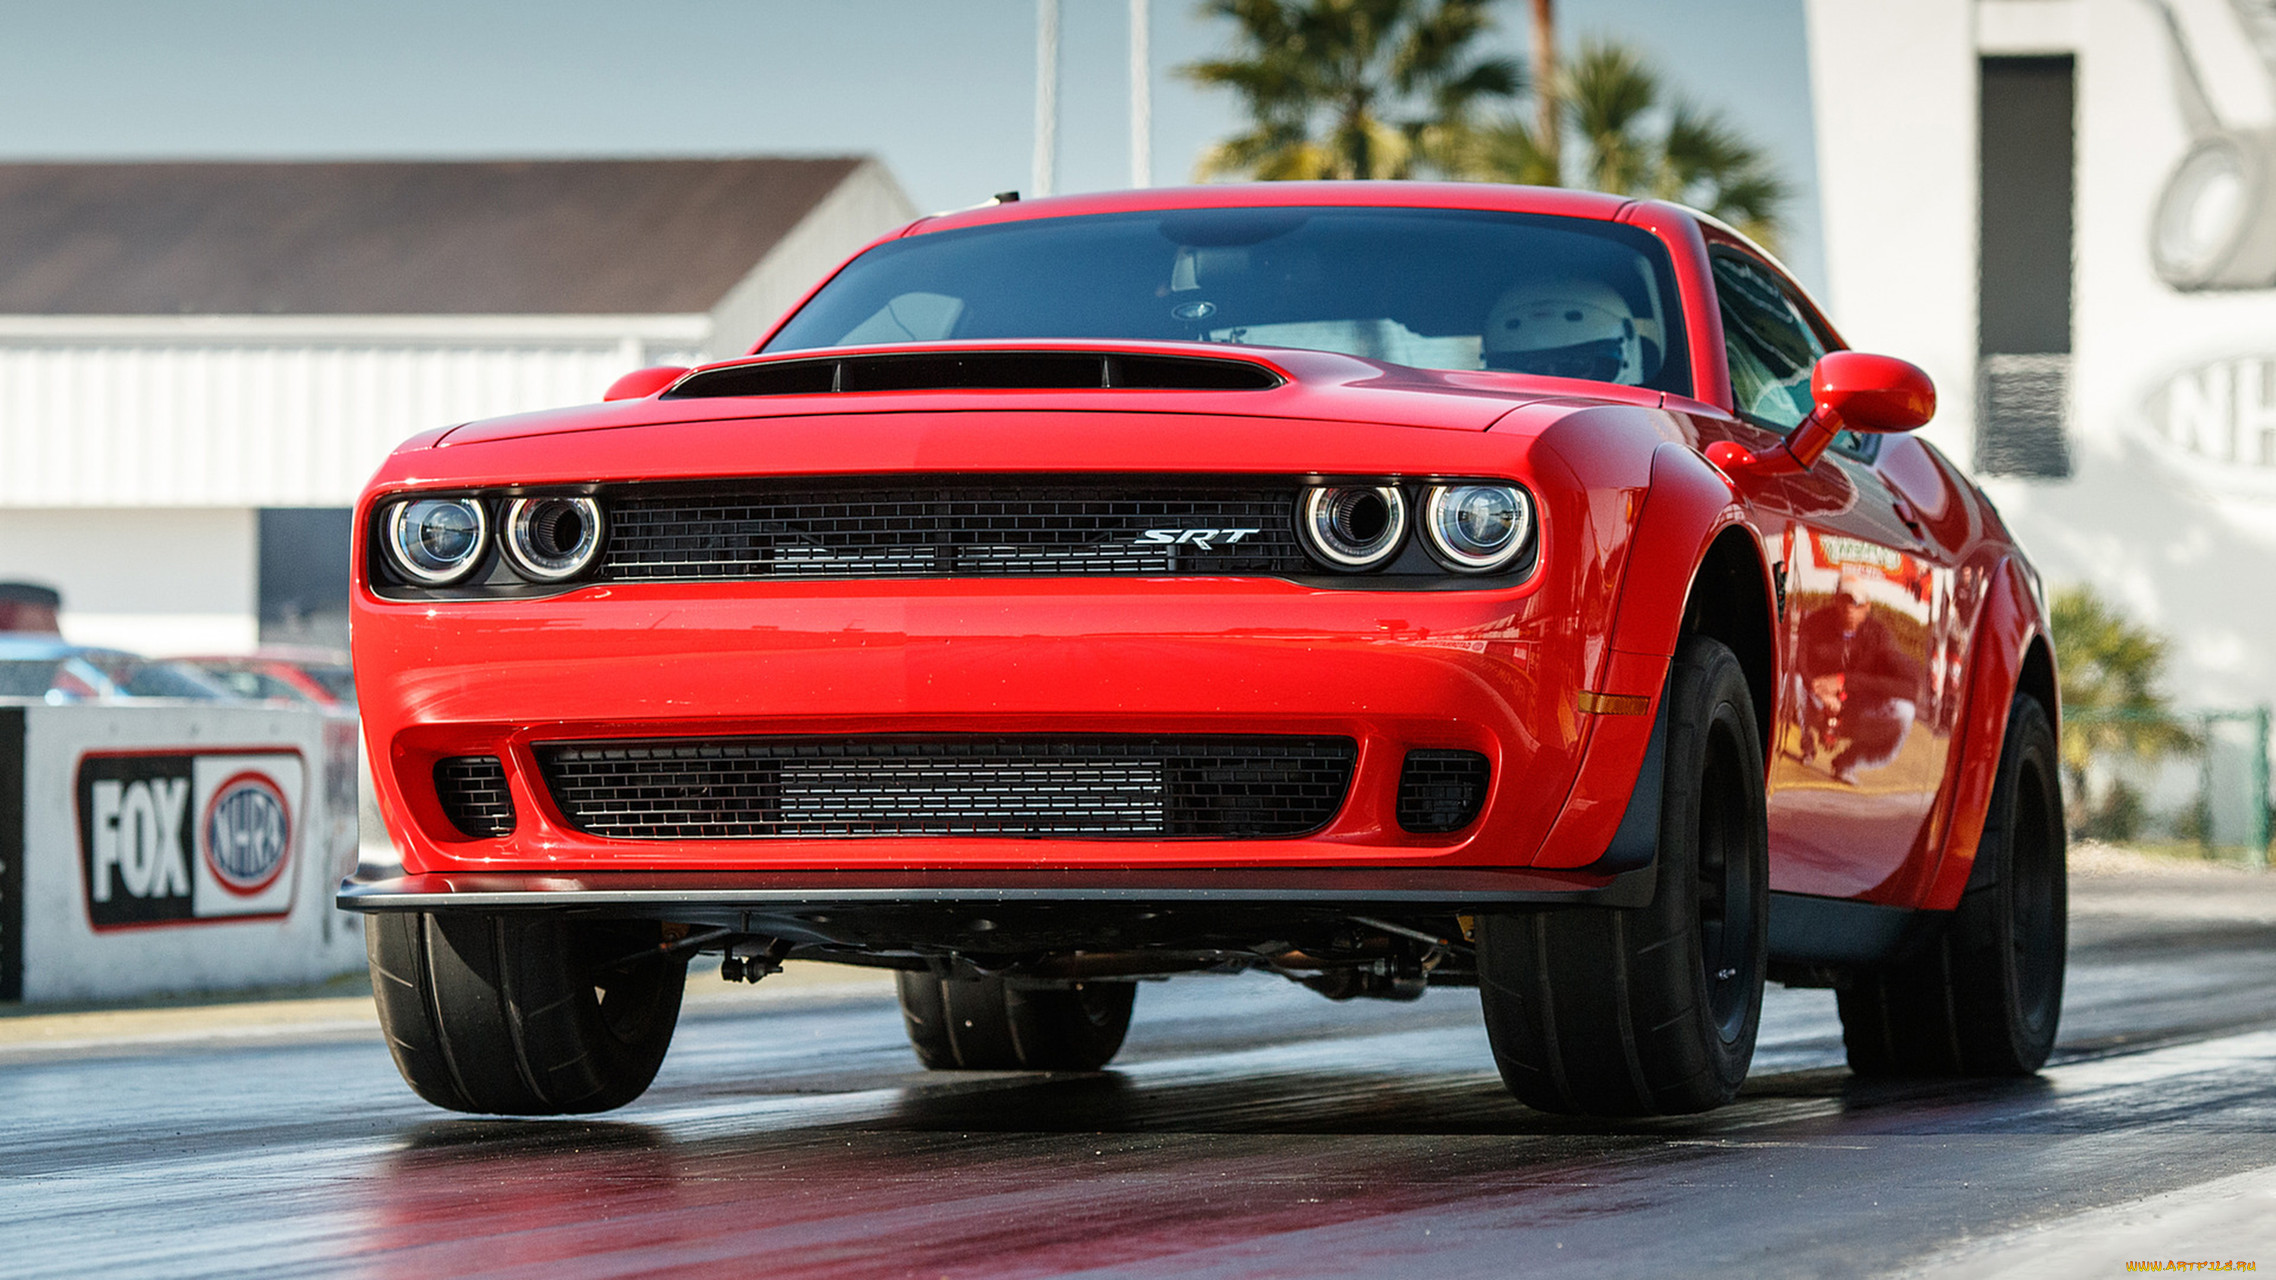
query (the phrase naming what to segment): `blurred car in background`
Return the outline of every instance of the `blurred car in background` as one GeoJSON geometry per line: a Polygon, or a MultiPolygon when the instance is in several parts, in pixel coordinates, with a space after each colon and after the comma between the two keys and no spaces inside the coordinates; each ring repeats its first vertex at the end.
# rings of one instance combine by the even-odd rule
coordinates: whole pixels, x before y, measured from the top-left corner
{"type": "Polygon", "coordinates": [[[155,660],[118,650],[79,646],[41,635],[0,635],[0,697],[34,698],[57,704],[138,699],[178,699],[200,701],[236,701],[239,695],[192,667],[178,662],[155,660]]]}
{"type": "Polygon", "coordinates": [[[326,710],[353,713],[357,704],[348,654],[319,648],[275,646],[261,648],[251,655],[193,655],[175,659],[246,699],[279,700],[316,705],[326,710]]]}

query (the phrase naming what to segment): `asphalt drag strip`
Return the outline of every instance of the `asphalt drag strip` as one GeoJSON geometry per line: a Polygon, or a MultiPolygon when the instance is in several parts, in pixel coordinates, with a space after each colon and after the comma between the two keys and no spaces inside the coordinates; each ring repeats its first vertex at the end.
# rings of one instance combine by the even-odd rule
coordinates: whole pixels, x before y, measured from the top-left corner
{"type": "Polygon", "coordinates": [[[2276,1267],[2267,1220],[2276,1180],[2276,893],[2264,882],[2113,875],[2080,880],[2062,1053],[2041,1077],[2008,1082],[1867,1083],[1845,1071],[1830,992],[1772,990],[1754,1077],[1736,1104],[1707,1116],[1619,1124],[1548,1116],[1515,1105],[1494,1078],[1473,993],[1438,990],[1416,1004],[1334,1003],[1268,978],[1190,979],[1144,987],[1128,1047],[1109,1073],[1057,1076],[921,1071],[882,983],[723,990],[692,999],[672,1055],[649,1096],[601,1120],[509,1121],[449,1117],[404,1090],[372,1028],[345,1003],[293,1030],[198,1036],[195,1022],[94,1036],[0,1037],[0,1275],[999,1276],[1459,1276],[1652,1274],[2117,1274],[2128,1259],[2251,1259],[2276,1267]]]}

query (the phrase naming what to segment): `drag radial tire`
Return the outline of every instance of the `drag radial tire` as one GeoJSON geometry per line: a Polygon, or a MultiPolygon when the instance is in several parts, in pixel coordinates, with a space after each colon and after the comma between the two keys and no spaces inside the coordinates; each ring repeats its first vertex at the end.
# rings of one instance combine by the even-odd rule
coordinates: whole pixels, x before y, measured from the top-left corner
{"type": "Polygon", "coordinates": [[[929,1069],[1091,1071],[1103,1067],[1120,1048],[1133,1014],[1135,982],[1085,982],[1062,987],[1029,986],[999,978],[943,978],[928,972],[903,972],[897,975],[905,1027],[922,1063],[929,1069]]]}
{"type": "Polygon", "coordinates": [[[656,945],[656,926],[567,921],[543,912],[496,914],[387,912],[369,917],[366,937],[375,999],[384,1034],[403,1078],[426,1100],[452,1110],[489,1114],[542,1115],[600,1112],[625,1105],[649,1087],[676,1027],[687,968],[683,957],[651,956],[625,961],[656,945]]]}
{"type": "Polygon", "coordinates": [[[1849,1064],[1860,1075],[1999,1077],[2033,1074],[2044,1064],[2054,1045],[2062,994],[2067,936],[2066,842],[2059,789],[2056,739],[2046,711],[2033,697],[2018,693],[2011,707],[1984,831],[1962,900],[1935,941],[1899,961],[1859,975],[1837,993],[1849,1064]]]}
{"type": "Polygon", "coordinates": [[[1478,917],[1476,943],[1485,1026],[1504,1082],[1521,1102],[1551,1112],[1620,1116],[1699,1112],[1730,1101],[1748,1073],[1760,1018],[1767,947],[1767,834],[1763,756],[1750,688],[1732,651],[1712,639],[1687,635],[1674,658],[1665,694],[1666,731],[1655,892],[1651,905],[1638,908],[1572,907],[1478,917]]]}

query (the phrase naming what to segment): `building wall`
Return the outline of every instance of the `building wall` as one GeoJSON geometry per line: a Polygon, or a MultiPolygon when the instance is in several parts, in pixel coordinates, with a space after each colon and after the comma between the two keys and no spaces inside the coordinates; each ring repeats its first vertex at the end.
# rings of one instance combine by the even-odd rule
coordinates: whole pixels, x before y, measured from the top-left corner
{"type": "Polygon", "coordinates": [[[1953,393],[1972,386],[1975,361],[1976,114],[1972,0],[1809,0],[1807,19],[1831,316],[1851,346],[1902,356],[1924,367],[1942,391],[1937,419],[1923,435],[1954,459],[1967,460],[1974,446],[1971,396],[1953,393]]]}
{"type": "MultiPolygon", "coordinates": [[[[1977,60],[1984,55],[2071,54],[2077,63],[2074,304],[2067,442],[2072,473],[2063,479],[1981,478],[2052,585],[2087,582],[2175,639],[2173,691],[2185,704],[2220,707],[2276,702],[2276,333],[2276,189],[2229,188],[2269,244],[2264,266],[2210,288],[2179,278],[2152,253],[2160,207],[2179,167],[2209,129],[2276,158],[2276,32],[2256,34],[2244,9],[2221,0],[2173,0],[2190,58],[2176,60],[2155,0],[1810,0],[1809,12],[1832,308],[1853,343],[1920,360],[1938,381],[1943,409],[1927,435],[1964,467],[1974,460],[1977,60]],[[2183,67],[2194,63],[2203,78],[2214,119],[2193,124],[2183,67]]],[[[2195,226],[2213,226],[2219,209],[2205,205],[2195,226]]]]}
{"type": "Polygon", "coordinates": [[[706,359],[725,359],[746,354],[791,306],[851,255],[881,235],[916,219],[917,212],[885,168],[872,160],[859,167],[789,233],[757,268],[722,299],[712,313],[715,327],[703,353],[706,359]]]}
{"type": "Polygon", "coordinates": [[[347,506],[389,450],[412,434],[469,419],[596,400],[612,379],[650,359],[689,357],[710,333],[708,317],[0,317],[0,507],[347,506]]]}
{"type": "Polygon", "coordinates": [[[0,506],[0,579],[36,581],[59,588],[66,600],[60,623],[67,640],[158,654],[249,651],[256,642],[256,512],[244,507],[145,507],[130,509],[0,506]]]}

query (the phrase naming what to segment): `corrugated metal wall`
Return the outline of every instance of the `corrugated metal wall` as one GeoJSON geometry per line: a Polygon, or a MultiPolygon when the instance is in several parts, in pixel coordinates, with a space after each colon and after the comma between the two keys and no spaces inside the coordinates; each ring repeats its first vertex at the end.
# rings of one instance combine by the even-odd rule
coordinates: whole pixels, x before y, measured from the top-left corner
{"type": "Polygon", "coordinates": [[[345,506],[394,444],[417,432],[474,418],[595,401],[612,379],[644,362],[688,358],[709,332],[706,317],[657,317],[607,333],[600,324],[539,318],[520,336],[510,318],[442,321],[445,332],[419,337],[401,320],[359,338],[350,319],[315,317],[298,323],[281,318],[243,325],[256,332],[153,332],[146,320],[113,337],[80,320],[80,334],[0,334],[0,506],[345,506]]]}

